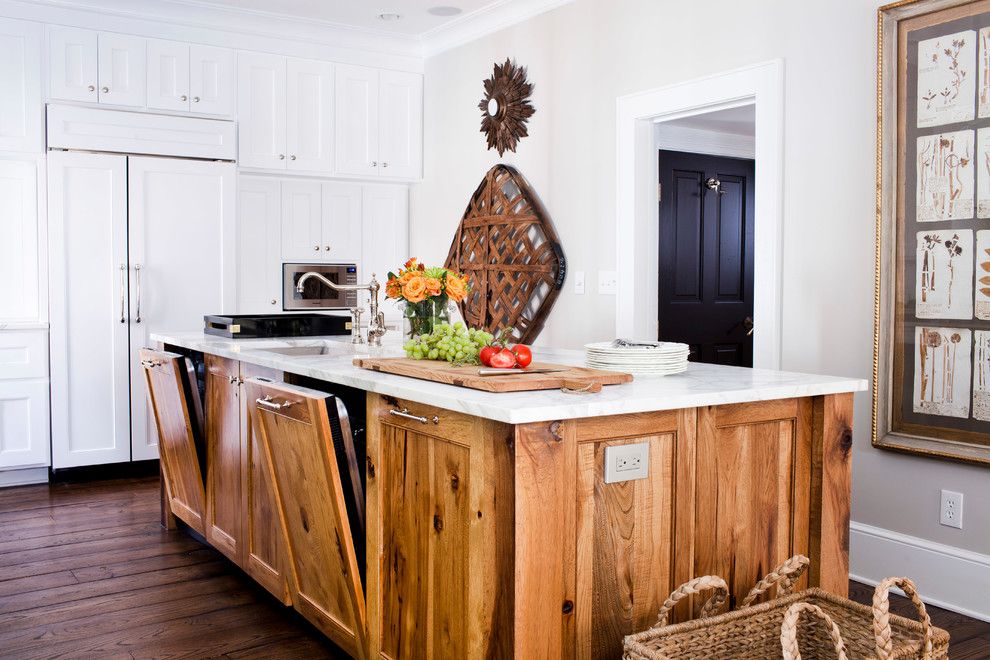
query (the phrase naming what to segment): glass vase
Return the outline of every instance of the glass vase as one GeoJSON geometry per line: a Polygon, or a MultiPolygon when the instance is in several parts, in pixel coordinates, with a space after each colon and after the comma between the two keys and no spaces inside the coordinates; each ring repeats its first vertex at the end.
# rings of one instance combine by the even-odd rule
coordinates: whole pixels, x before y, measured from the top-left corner
{"type": "Polygon", "coordinates": [[[438,324],[445,322],[450,323],[451,306],[446,296],[437,296],[415,303],[405,302],[403,309],[403,335],[406,340],[422,335],[432,333],[434,328],[438,324]]]}

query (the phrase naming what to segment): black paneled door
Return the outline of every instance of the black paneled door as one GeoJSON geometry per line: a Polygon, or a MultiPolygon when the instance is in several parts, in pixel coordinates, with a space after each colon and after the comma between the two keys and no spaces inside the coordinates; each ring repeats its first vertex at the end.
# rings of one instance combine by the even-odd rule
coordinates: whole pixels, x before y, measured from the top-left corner
{"type": "Polygon", "coordinates": [[[750,160],[660,150],[659,159],[660,186],[659,284],[658,336],[660,340],[683,342],[692,346],[692,361],[752,367],[753,351],[754,184],[754,161],[750,160]]]}

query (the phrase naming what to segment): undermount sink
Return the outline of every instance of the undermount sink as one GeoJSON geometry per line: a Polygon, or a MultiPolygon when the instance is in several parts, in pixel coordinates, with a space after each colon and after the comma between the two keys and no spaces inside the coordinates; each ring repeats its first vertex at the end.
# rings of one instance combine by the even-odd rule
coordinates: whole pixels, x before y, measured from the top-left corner
{"type": "Polygon", "coordinates": [[[326,344],[322,345],[297,346],[257,349],[266,352],[289,356],[318,356],[347,353],[351,351],[349,345],[335,346],[326,344]]]}

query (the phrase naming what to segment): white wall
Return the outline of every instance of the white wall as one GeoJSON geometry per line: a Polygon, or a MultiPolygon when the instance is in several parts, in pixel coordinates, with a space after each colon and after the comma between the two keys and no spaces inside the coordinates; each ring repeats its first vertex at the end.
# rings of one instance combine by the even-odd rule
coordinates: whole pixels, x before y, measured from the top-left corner
{"type": "MultiPolygon", "coordinates": [[[[791,370],[870,378],[872,372],[875,122],[875,0],[820,1],[810,12],[805,3],[774,0],[745,3],[716,0],[701,5],[663,0],[581,0],[426,60],[425,178],[411,190],[411,249],[426,262],[442,262],[468,198],[488,168],[499,160],[496,152],[486,151],[477,105],[493,63],[511,57],[528,67],[537,111],[516,154],[507,154],[503,161],[516,165],[540,194],[555,223],[571,270],[586,271],[588,293],[578,297],[567,282],[539,343],[571,347],[614,336],[614,297],[596,293],[597,271],[615,269],[615,103],[618,96],[782,57],[785,62],[785,199],[782,367],[791,370]]],[[[856,398],[853,515],[855,521],[990,555],[990,470],[877,450],[870,446],[870,394],[863,393],[856,398]],[[948,488],[965,493],[965,530],[955,530],[938,525],[939,489],[948,488]]]]}

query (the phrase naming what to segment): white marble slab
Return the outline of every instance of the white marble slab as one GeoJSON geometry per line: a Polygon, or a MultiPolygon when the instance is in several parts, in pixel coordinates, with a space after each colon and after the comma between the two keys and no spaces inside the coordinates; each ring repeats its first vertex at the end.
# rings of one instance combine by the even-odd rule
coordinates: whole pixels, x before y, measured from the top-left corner
{"type": "MultiPolygon", "coordinates": [[[[369,391],[513,424],[674,409],[861,391],[867,388],[866,380],[692,363],[686,373],[668,376],[636,376],[632,383],[605,387],[597,394],[570,394],[557,390],[511,393],[489,393],[395,375],[374,372],[353,366],[354,356],[402,356],[395,333],[385,347],[374,349],[364,346],[353,346],[342,337],[283,339],[225,339],[200,332],[151,333],[150,340],[217,355],[369,391]],[[294,346],[326,346],[329,354],[317,356],[281,355],[264,349],[294,346]]],[[[583,366],[583,351],[539,348],[538,361],[583,366]]]]}

